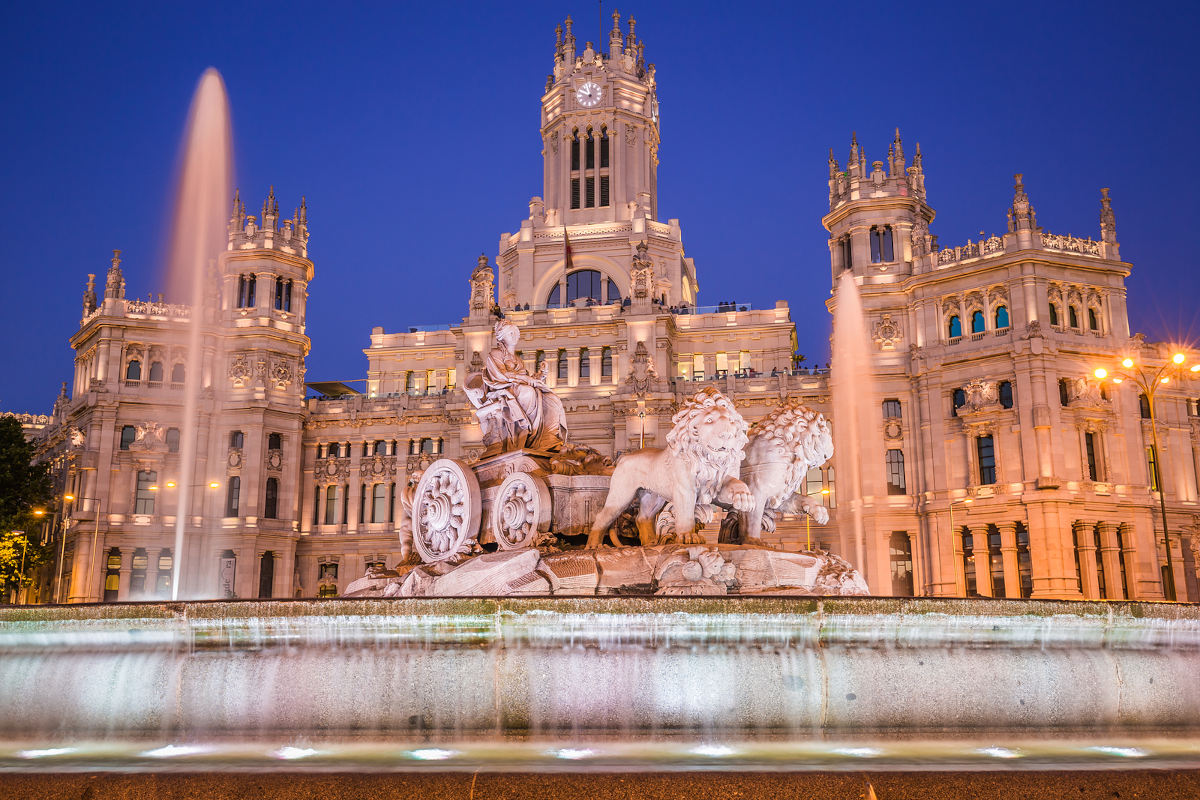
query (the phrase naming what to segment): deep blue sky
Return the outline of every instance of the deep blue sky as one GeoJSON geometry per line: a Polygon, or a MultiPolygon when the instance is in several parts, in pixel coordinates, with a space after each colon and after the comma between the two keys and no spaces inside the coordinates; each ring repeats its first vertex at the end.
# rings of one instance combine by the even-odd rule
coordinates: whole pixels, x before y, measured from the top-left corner
{"type": "MultiPolygon", "coordinates": [[[[0,154],[0,207],[5,295],[0,335],[6,344],[0,410],[46,411],[73,367],[67,339],[77,327],[86,272],[104,276],[111,248],[122,248],[130,295],[159,291],[174,164],[191,93],[204,67],[217,66],[227,82],[233,111],[237,182],[252,214],[272,183],[286,214],[307,194],[316,274],[309,303],[310,380],[363,378],[370,328],[456,321],[466,309],[467,276],[481,250],[494,258],[500,232],[515,230],[541,184],[538,100],[551,65],[554,24],[571,12],[579,41],[598,38],[595,3],[524,0],[511,3],[282,3],[8,4],[0,14],[0,154]]],[[[732,298],[764,305],[788,299],[808,361],[827,361],[828,256],[820,216],[827,211],[826,154],[831,145],[843,163],[853,129],[871,159],[883,158],[894,127],[900,125],[910,157],[915,140],[924,148],[929,200],[939,213],[933,229],[944,246],[1003,229],[1015,171],[1022,172],[1041,224],[1052,232],[1098,236],[1099,188],[1111,186],[1123,256],[1134,264],[1129,290],[1132,327],[1156,338],[1197,335],[1199,199],[1195,178],[1200,126],[1196,3],[772,3],[642,2],[632,7],[612,0],[603,9],[635,13],[648,61],[657,63],[662,120],[659,216],[681,219],[687,250],[696,260],[703,304],[732,298]]]]}

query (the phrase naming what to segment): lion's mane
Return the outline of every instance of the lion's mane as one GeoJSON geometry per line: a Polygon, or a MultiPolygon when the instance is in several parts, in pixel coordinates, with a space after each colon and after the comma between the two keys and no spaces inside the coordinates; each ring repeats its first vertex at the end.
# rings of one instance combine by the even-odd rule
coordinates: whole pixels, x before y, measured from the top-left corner
{"type": "Polygon", "coordinates": [[[728,398],[712,387],[705,387],[686,400],[672,418],[673,429],[666,437],[668,449],[675,459],[695,466],[698,505],[710,503],[721,487],[727,477],[737,477],[748,440],[748,425],[728,398]],[[723,452],[716,451],[703,434],[704,429],[711,428],[711,423],[726,420],[732,422],[737,435],[731,447],[723,452]]]}
{"type": "Polygon", "coordinates": [[[765,441],[773,455],[787,462],[788,466],[782,498],[795,493],[804,479],[809,468],[822,465],[832,456],[833,446],[830,425],[823,415],[805,406],[796,398],[782,403],[765,417],[754,424],[749,433],[750,439],[756,442],[765,441]]]}

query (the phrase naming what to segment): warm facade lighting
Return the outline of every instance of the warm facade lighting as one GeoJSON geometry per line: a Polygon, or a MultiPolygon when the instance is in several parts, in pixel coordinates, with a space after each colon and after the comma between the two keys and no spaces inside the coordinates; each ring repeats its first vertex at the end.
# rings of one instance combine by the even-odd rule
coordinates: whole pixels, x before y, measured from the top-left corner
{"type": "Polygon", "coordinates": [[[216,489],[220,487],[220,486],[219,482],[215,481],[211,481],[208,485],[210,489],[216,489]]]}
{"type": "Polygon", "coordinates": [[[1184,353],[1177,353],[1173,355],[1172,360],[1174,363],[1178,365],[1183,363],[1185,359],[1184,353]]]}
{"type": "Polygon", "coordinates": [[[1165,384],[1169,383],[1170,378],[1166,376],[1165,376],[1160,379],[1161,384],[1165,384]]]}
{"type": "Polygon", "coordinates": [[[1102,380],[1107,377],[1108,373],[1105,369],[1101,368],[1097,368],[1094,372],[1095,377],[1102,380]]]}
{"type": "Polygon", "coordinates": [[[168,481],[164,484],[168,489],[175,488],[176,486],[176,482],[174,481],[168,481]]]}
{"type": "Polygon", "coordinates": [[[1125,358],[1122,362],[1122,366],[1128,369],[1134,367],[1134,361],[1130,358],[1125,358]]]}
{"type": "Polygon", "coordinates": [[[1113,379],[1113,383],[1118,384],[1122,383],[1123,379],[1119,377],[1114,377],[1113,379]]]}
{"type": "Polygon", "coordinates": [[[64,495],[64,501],[69,502],[71,502],[75,500],[75,496],[71,494],[68,494],[64,495]]]}

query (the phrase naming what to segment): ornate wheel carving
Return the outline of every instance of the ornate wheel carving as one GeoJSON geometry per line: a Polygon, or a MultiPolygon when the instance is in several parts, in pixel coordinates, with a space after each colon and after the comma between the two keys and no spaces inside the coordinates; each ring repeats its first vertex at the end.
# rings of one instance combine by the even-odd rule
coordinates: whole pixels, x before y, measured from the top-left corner
{"type": "Polygon", "coordinates": [[[491,515],[491,531],[500,549],[509,550],[533,546],[539,531],[547,531],[550,525],[551,509],[550,491],[544,480],[523,472],[514,472],[505,478],[496,495],[491,515]]]}
{"type": "Polygon", "coordinates": [[[655,522],[656,544],[663,544],[674,543],[677,537],[676,532],[676,528],[674,506],[672,502],[667,502],[657,515],[655,522]]]}
{"type": "Polygon", "coordinates": [[[470,468],[453,459],[438,459],[425,470],[417,486],[412,507],[412,525],[414,546],[425,563],[454,559],[471,552],[475,547],[479,532],[482,505],[478,481],[470,468]]]}

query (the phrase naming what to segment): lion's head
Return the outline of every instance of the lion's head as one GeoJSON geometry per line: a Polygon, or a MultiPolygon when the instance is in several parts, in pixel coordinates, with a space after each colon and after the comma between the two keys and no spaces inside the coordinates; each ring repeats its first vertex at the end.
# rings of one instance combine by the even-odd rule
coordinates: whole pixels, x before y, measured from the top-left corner
{"type": "Polygon", "coordinates": [[[706,387],[684,402],[681,408],[672,418],[673,428],[666,438],[669,449],[676,459],[695,465],[698,491],[697,503],[709,503],[726,477],[737,476],[748,440],[747,433],[748,425],[728,398],[712,387],[706,387]]]}
{"type": "Polygon", "coordinates": [[[823,415],[805,406],[796,398],[782,403],[767,416],[754,424],[750,431],[750,437],[755,443],[764,442],[782,458],[787,459],[790,466],[788,476],[788,493],[794,492],[809,468],[820,466],[833,456],[833,445],[830,425],[823,415]]]}

